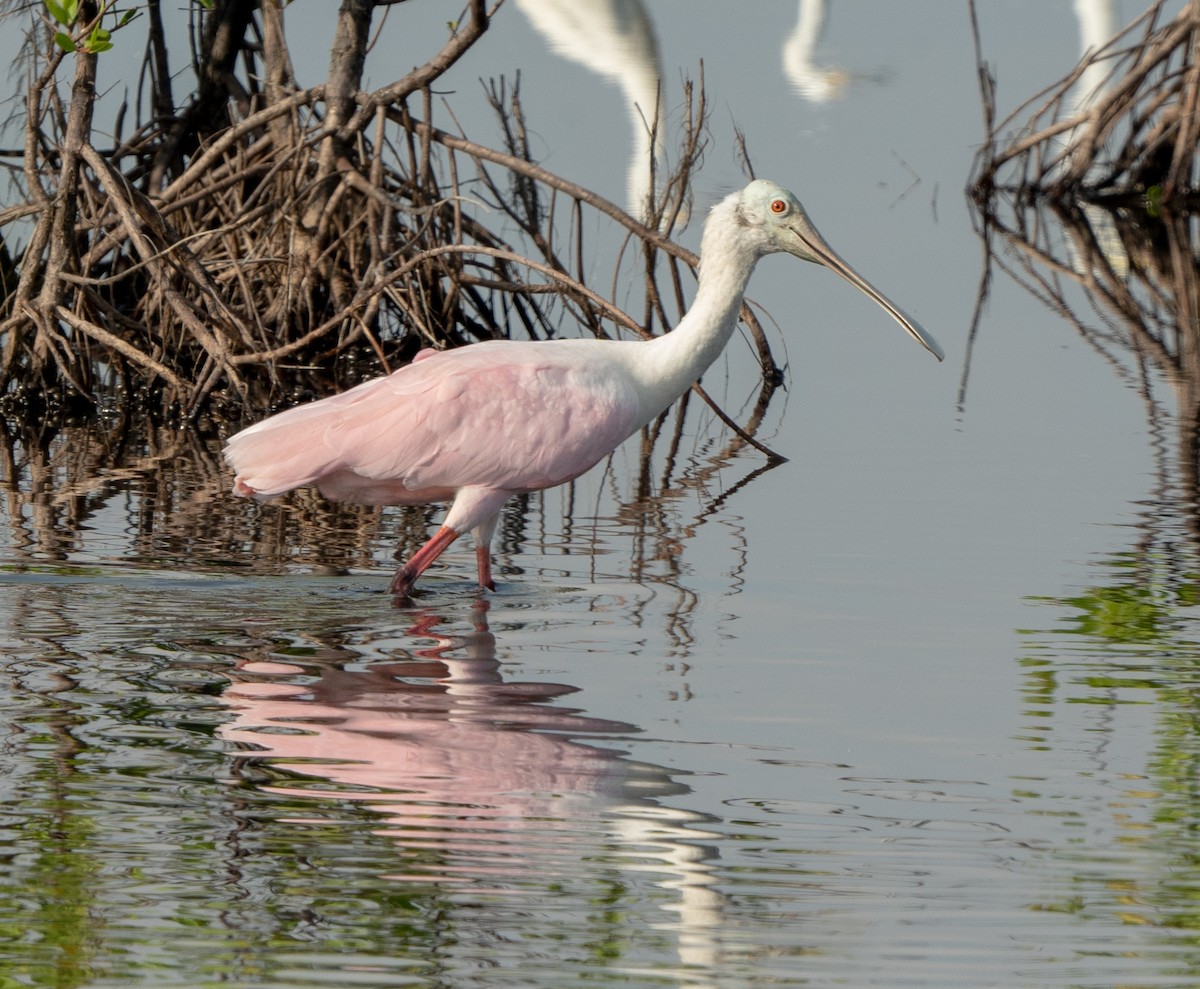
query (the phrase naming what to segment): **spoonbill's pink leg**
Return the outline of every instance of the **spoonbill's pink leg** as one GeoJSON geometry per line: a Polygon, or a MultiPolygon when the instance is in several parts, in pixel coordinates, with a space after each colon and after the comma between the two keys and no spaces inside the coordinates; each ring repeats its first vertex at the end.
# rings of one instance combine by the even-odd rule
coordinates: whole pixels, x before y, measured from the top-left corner
{"type": "Polygon", "coordinates": [[[491,561],[490,546],[484,545],[477,545],[475,550],[477,559],[478,577],[480,586],[494,592],[495,588],[491,572],[491,561]]]}
{"type": "Polygon", "coordinates": [[[397,596],[408,596],[418,578],[459,536],[458,532],[446,526],[442,526],[405,564],[398,569],[390,585],[389,592],[397,596]]]}

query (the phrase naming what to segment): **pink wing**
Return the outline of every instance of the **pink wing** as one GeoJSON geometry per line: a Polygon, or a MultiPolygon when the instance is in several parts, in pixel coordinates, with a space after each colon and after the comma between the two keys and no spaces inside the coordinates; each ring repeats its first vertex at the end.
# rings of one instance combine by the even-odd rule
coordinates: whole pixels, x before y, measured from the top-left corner
{"type": "Polygon", "coordinates": [[[627,374],[596,347],[574,347],[564,343],[490,342],[424,357],[386,377],[369,381],[342,394],[281,413],[231,437],[224,454],[238,474],[235,490],[265,499],[295,487],[317,482],[331,498],[377,504],[447,500],[461,487],[472,486],[512,492],[542,489],[572,479],[594,465],[639,427],[639,400],[627,374]]]}

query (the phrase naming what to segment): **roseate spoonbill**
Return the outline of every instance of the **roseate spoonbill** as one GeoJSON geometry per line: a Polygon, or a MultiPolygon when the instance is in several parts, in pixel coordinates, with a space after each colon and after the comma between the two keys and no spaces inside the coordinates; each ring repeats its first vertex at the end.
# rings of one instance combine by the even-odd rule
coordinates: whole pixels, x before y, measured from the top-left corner
{"type": "Polygon", "coordinates": [[[236,472],[233,493],[265,501],[301,485],[316,484],[327,498],[361,504],[415,504],[452,502],[441,528],[395,574],[389,591],[406,597],[417,579],[460,534],[470,531],[475,543],[479,584],[493,590],[490,544],[503,504],[513,495],[553,487],[578,477],[682,396],[719,355],[735,329],[744,291],[757,260],[770,253],[788,252],[803,260],[826,265],[878,303],[940,361],[944,355],[935,340],[866,281],[826,244],[793,194],[773,182],[757,180],[715,205],[704,227],[698,289],[692,306],[673,331],[646,341],[612,341],[589,339],[483,342],[444,352],[423,351],[412,364],[337,395],[279,413],[232,436],[224,449],[225,459],[236,472]]]}

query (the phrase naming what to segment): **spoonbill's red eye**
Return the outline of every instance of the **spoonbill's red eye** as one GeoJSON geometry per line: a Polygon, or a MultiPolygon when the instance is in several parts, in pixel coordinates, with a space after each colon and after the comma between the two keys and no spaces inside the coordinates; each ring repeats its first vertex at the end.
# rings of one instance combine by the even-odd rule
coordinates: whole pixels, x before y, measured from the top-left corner
{"type": "Polygon", "coordinates": [[[770,207],[771,211],[776,214],[782,214],[786,212],[788,208],[787,202],[781,199],[776,199],[771,202],[770,207]]]}

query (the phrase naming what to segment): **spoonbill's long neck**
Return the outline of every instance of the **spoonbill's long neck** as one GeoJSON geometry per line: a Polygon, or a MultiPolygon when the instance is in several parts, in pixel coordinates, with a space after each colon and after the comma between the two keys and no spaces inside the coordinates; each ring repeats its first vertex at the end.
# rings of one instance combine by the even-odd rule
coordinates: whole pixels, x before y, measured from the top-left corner
{"type": "Polygon", "coordinates": [[[732,205],[726,202],[715,208],[706,225],[702,245],[698,288],[692,306],[674,330],[642,345],[644,360],[641,365],[646,406],[650,418],[665,409],[685,392],[717,358],[726,345],[736,325],[745,289],[758,257],[734,216],[732,205]]]}

